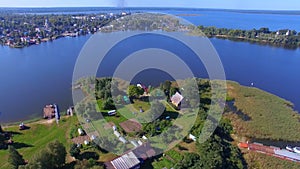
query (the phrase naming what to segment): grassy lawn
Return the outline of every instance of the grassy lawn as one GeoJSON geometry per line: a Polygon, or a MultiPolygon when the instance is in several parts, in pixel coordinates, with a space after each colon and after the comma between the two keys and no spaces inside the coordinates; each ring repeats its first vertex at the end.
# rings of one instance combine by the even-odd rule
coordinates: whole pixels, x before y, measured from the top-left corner
{"type": "Polygon", "coordinates": [[[144,101],[136,99],[134,100],[134,104],[132,104],[135,109],[135,111],[139,112],[140,108],[141,106],[144,111],[145,111],[149,110],[151,106],[149,102],[150,101],[144,101]]]}
{"type": "MultiPolygon", "coordinates": [[[[45,145],[52,141],[57,140],[65,145],[67,152],[69,149],[71,144],[71,140],[69,138],[69,133],[72,126],[78,122],[76,117],[63,118],[60,122],[58,126],[55,122],[50,124],[40,124],[36,123],[28,124],[30,129],[22,131],[18,130],[18,126],[12,126],[4,129],[7,131],[12,131],[18,133],[14,135],[13,139],[15,143],[13,144],[23,156],[25,160],[29,160],[38,152],[45,147],[45,145]]],[[[9,167],[8,166],[7,160],[8,154],[7,150],[0,150],[0,167],[1,169],[9,167]]]]}
{"type": "Polygon", "coordinates": [[[300,115],[291,108],[291,103],[287,101],[276,96],[255,88],[243,87],[236,83],[230,82],[228,85],[228,92],[229,96],[235,98],[235,106],[245,114],[252,119],[248,121],[244,121],[235,114],[229,114],[228,116],[231,120],[236,131],[239,135],[248,137],[252,138],[265,139],[277,140],[292,141],[300,141],[300,135],[294,133],[300,130],[300,115]]]}

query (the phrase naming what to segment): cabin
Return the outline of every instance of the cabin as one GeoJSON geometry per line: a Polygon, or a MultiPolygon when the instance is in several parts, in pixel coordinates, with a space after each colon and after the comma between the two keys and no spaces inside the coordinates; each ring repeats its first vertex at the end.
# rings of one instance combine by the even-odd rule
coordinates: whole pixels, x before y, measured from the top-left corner
{"type": "Polygon", "coordinates": [[[177,91],[171,98],[171,100],[172,104],[176,106],[177,108],[183,99],[183,96],[179,93],[177,91]]]}
{"type": "Polygon", "coordinates": [[[117,115],[116,114],[116,110],[110,110],[112,111],[108,111],[108,115],[111,116],[117,115]]]}

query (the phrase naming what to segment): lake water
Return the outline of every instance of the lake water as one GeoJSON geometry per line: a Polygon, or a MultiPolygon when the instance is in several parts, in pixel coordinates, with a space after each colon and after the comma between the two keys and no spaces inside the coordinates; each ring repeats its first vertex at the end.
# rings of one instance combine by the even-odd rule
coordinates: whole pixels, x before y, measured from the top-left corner
{"type": "MultiPolygon", "coordinates": [[[[41,117],[44,104],[55,103],[59,105],[61,110],[65,110],[68,106],[72,105],[71,87],[74,65],[81,49],[85,43],[89,39],[89,35],[75,38],[63,38],[53,42],[49,42],[23,49],[13,49],[6,47],[0,47],[0,76],[1,80],[0,87],[0,122],[16,121],[29,119],[33,117],[41,117]]],[[[250,85],[252,82],[257,87],[282,97],[295,103],[297,110],[300,110],[300,80],[299,76],[300,68],[300,50],[290,50],[252,44],[244,42],[235,42],[227,40],[211,39],[223,63],[227,79],[237,81],[244,85],[250,85]]],[[[280,22],[290,28],[294,25],[300,29],[299,22],[295,22],[291,18],[298,17],[297,15],[283,15],[278,24],[270,22],[264,23],[266,27],[280,26],[280,22]],[[286,18],[290,18],[291,20],[285,24],[286,18]]],[[[255,22],[266,15],[251,14],[253,18],[249,20],[248,28],[255,25],[259,28],[261,22],[255,22]]],[[[225,22],[219,24],[226,24],[233,23],[232,27],[244,26],[242,20],[247,20],[239,18],[236,23],[232,22],[225,22]]],[[[202,77],[206,76],[201,67],[195,68],[198,76],[202,77]]],[[[226,14],[234,19],[238,15],[249,15],[247,14],[227,12],[226,14]]],[[[219,18],[208,24],[217,24],[219,19],[226,16],[213,16],[213,13],[211,17],[219,18]]],[[[194,17],[202,23],[200,18],[208,15],[194,17]]],[[[196,22],[192,16],[191,16],[189,21],[196,22]]],[[[186,11],[178,11],[182,13],[190,13],[186,11]]],[[[166,74],[164,78],[169,78],[166,74]]],[[[169,46],[170,50],[173,47],[169,46]]],[[[274,14],[267,14],[273,16],[274,14]]],[[[137,41],[133,42],[138,44],[137,41]]]]}

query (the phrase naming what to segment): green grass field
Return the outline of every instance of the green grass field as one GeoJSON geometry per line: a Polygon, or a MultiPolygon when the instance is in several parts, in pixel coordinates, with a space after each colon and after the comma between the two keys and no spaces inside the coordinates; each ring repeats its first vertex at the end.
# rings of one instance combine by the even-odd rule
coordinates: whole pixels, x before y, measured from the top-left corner
{"type": "MultiPolygon", "coordinates": [[[[63,118],[58,125],[54,122],[50,124],[40,124],[36,123],[28,124],[30,129],[22,131],[18,130],[18,126],[12,126],[4,129],[6,131],[10,131],[18,133],[13,136],[13,138],[15,147],[23,156],[25,160],[30,160],[32,156],[38,152],[45,147],[48,143],[52,141],[57,140],[64,144],[68,152],[70,147],[71,143],[69,136],[69,132],[71,127],[78,123],[77,118],[75,117],[63,118]]],[[[0,169],[4,169],[9,167],[7,162],[8,154],[8,150],[0,150],[0,169]]]]}
{"type": "Polygon", "coordinates": [[[289,102],[276,96],[271,94],[255,88],[245,87],[241,86],[236,83],[230,82],[228,85],[228,92],[229,96],[235,98],[235,106],[245,114],[252,119],[248,121],[245,121],[238,117],[234,114],[229,115],[230,118],[238,134],[244,136],[252,138],[263,139],[279,140],[290,141],[300,141],[300,135],[295,133],[300,130],[300,115],[291,108],[292,104],[289,102]]]}

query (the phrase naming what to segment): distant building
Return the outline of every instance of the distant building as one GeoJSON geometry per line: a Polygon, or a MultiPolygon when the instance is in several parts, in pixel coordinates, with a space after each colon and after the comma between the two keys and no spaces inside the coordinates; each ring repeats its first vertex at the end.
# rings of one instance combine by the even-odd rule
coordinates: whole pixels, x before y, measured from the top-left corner
{"type": "Polygon", "coordinates": [[[177,91],[171,98],[171,100],[172,104],[178,107],[178,106],[181,102],[183,100],[183,96],[179,93],[177,91]]]}

